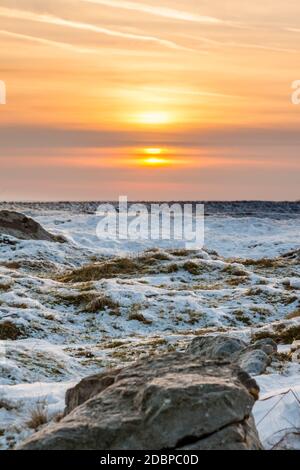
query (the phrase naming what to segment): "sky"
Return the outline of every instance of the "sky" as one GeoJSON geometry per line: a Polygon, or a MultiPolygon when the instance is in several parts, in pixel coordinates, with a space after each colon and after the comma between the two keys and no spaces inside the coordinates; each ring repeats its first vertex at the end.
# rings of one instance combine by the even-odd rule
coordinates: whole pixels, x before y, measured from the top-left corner
{"type": "Polygon", "coordinates": [[[122,194],[133,200],[234,200],[241,199],[300,200],[300,105],[292,104],[292,82],[300,78],[300,5],[299,0],[148,0],[0,0],[0,80],[6,84],[6,105],[0,105],[0,200],[115,200],[122,194]]]}

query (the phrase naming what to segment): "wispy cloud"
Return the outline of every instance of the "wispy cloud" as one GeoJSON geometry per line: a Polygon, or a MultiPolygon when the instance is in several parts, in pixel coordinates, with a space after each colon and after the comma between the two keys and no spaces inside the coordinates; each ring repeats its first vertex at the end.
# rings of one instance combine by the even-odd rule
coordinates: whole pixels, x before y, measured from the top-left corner
{"type": "Polygon", "coordinates": [[[146,4],[139,2],[112,0],[83,0],[84,2],[102,5],[114,8],[126,9],[127,10],[136,11],[153,15],[170,19],[201,23],[206,24],[222,24],[226,22],[216,17],[209,16],[205,16],[194,13],[161,6],[155,6],[146,4]]]}
{"type": "MultiPolygon", "coordinates": [[[[25,148],[34,149],[60,149],[65,148],[90,149],[108,148],[157,146],[157,143],[165,147],[205,148],[235,148],[244,147],[251,148],[263,146],[280,147],[294,146],[296,151],[299,147],[300,141],[299,130],[297,126],[276,126],[272,128],[266,127],[251,127],[243,128],[238,125],[222,129],[211,129],[199,128],[188,131],[184,130],[164,133],[152,131],[111,131],[103,129],[73,129],[67,126],[57,127],[32,125],[1,125],[0,130],[0,150],[13,148],[22,150],[22,155],[25,148]]],[[[5,158],[6,152],[0,152],[1,157],[5,158]]],[[[295,153],[296,159],[299,154],[295,153]]]]}
{"type": "Polygon", "coordinates": [[[192,39],[195,41],[199,41],[204,43],[210,46],[223,48],[227,47],[231,48],[239,48],[254,49],[286,53],[299,53],[299,50],[295,49],[279,47],[265,44],[261,44],[247,43],[231,41],[224,41],[214,40],[210,38],[203,36],[190,35],[182,34],[181,37],[192,39]]]}
{"type": "Polygon", "coordinates": [[[225,46],[229,46],[240,48],[254,49],[258,49],[268,51],[278,52],[285,53],[298,53],[299,55],[299,50],[295,49],[276,47],[278,46],[272,46],[256,44],[240,43],[225,43],[225,46]]]}
{"type": "Polygon", "coordinates": [[[285,31],[293,32],[298,33],[300,33],[300,29],[298,28],[288,27],[290,28],[285,28],[285,31]]]}
{"type": "Polygon", "coordinates": [[[158,93],[169,94],[174,95],[178,95],[197,96],[201,97],[224,98],[242,98],[241,96],[237,95],[227,94],[215,92],[199,90],[195,90],[178,88],[174,89],[175,88],[163,88],[145,87],[144,90],[147,91],[158,93]]]}
{"type": "Polygon", "coordinates": [[[100,27],[92,24],[68,20],[48,14],[39,14],[32,12],[23,10],[0,7],[0,16],[17,19],[20,19],[37,22],[66,27],[81,30],[88,31],[104,35],[137,41],[148,42],[153,42],[172,49],[187,49],[172,41],[165,40],[155,36],[134,34],[124,32],[117,30],[100,27]]]}
{"type": "Polygon", "coordinates": [[[70,50],[75,52],[84,53],[93,53],[98,51],[95,49],[91,49],[79,47],[73,45],[68,43],[55,41],[46,39],[39,37],[28,35],[13,32],[5,30],[0,30],[0,34],[3,35],[18,39],[26,40],[39,43],[43,45],[50,46],[58,47],[63,49],[70,50]]]}

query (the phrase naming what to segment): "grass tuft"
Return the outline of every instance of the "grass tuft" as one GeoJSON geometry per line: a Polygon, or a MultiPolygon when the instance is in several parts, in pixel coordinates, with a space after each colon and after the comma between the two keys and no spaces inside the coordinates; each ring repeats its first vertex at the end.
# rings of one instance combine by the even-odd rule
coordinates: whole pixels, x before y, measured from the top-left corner
{"type": "Polygon", "coordinates": [[[140,322],[146,325],[148,325],[152,324],[152,321],[148,319],[146,319],[140,310],[140,305],[136,304],[134,305],[133,305],[130,312],[129,313],[128,320],[135,320],[140,322]]]}
{"type": "Polygon", "coordinates": [[[16,340],[20,337],[24,335],[22,329],[10,321],[8,321],[8,320],[1,323],[0,324],[0,340],[16,340]]]}
{"type": "Polygon", "coordinates": [[[300,317],[300,309],[298,309],[286,315],[287,320],[288,319],[291,319],[300,317]]]}
{"type": "Polygon", "coordinates": [[[44,403],[37,403],[35,407],[31,410],[30,414],[30,418],[26,424],[31,429],[37,430],[39,427],[47,423],[48,421],[48,415],[46,407],[44,403]]]}
{"type": "Polygon", "coordinates": [[[139,261],[128,258],[119,258],[113,260],[92,264],[87,265],[80,268],[72,271],[59,278],[60,282],[75,282],[73,283],[83,282],[98,281],[98,280],[111,278],[122,275],[132,275],[143,271],[143,266],[139,261]]]}
{"type": "Polygon", "coordinates": [[[274,327],[274,331],[259,331],[252,336],[254,341],[266,338],[272,338],[276,343],[283,344],[290,344],[296,340],[300,340],[300,325],[295,325],[287,327],[283,324],[279,324],[274,327]]]}
{"type": "Polygon", "coordinates": [[[92,313],[96,313],[100,311],[103,311],[107,309],[111,311],[112,314],[119,315],[120,313],[120,305],[109,297],[104,295],[103,295],[94,299],[86,306],[85,311],[92,313]]]}

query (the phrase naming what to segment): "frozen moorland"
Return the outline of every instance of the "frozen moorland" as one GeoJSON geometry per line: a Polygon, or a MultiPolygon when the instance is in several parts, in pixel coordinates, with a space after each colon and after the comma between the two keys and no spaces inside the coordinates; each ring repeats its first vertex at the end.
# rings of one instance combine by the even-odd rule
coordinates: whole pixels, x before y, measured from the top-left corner
{"type": "Polygon", "coordinates": [[[254,408],[255,419],[262,443],[267,449],[278,448],[300,449],[300,368],[296,341],[300,339],[300,203],[284,203],[243,202],[237,203],[206,203],[205,244],[204,250],[188,251],[168,241],[154,244],[147,241],[132,242],[99,240],[96,235],[96,226],[99,219],[95,214],[98,203],[0,204],[0,209],[9,209],[24,213],[40,223],[48,232],[65,237],[66,243],[46,241],[20,240],[11,236],[0,234],[0,449],[10,449],[48,421],[59,419],[64,407],[65,391],[84,377],[107,368],[130,363],[140,357],[176,349],[183,350],[191,339],[198,335],[225,333],[251,341],[265,337],[274,338],[278,345],[278,353],[264,374],[256,378],[261,390],[259,399],[254,408]]]}

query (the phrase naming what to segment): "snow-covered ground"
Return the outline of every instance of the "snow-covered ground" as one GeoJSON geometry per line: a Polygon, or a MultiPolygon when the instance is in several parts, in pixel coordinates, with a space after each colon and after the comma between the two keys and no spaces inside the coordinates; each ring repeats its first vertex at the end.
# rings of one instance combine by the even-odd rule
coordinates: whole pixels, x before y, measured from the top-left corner
{"type": "Polygon", "coordinates": [[[261,438],[266,448],[271,449],[279,448],[300,450],[300,365],[292,363],[288,366],[280,373],[270,373],[256,378],[260,388],[260,398],[255,407],[255,414],[256,424],[261,438]]]}
{"type": "MultiPolygon", "coordinates": [[[[96,204],[7,205],[34,218],[49,231],[66,236],[67,244],[36,241],[23,241],[0,235],[0,363],[0,449],[10,448],[34,431],[36,410],[44,415],[45,420],[58,419],[64,407],[64,392],[83,377],[107,367],[126,364],[141,356],[175,349],[183,349],[193,336],[212,332],[238,335],[249,339],[264,327],[290,321],[300,329],[300,310],[299,258],[281,256],[300,247],[300,204],[282,206],[259,203],[250,207],[248,203],[236,206],[213,203],[205,222],[205,250],[185,251],[170,241],[156,243],[145,241],[131,242],[98,240],[95,227],[100,219],[94,213],[96,204]]],[[[300,438],[295,431],[300,429],[300,365],[290,361],[288,344],[265,374],[257,378],[261,391],[260,401],[255,406],[254,413],[260,436],[267,449],[276,446],[279,441],[286,447],[300,447],[300,438]],[[288,445],[283,437],[287,428],[289,433],[288,445]]]]}

